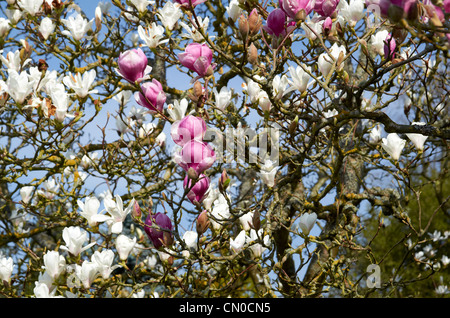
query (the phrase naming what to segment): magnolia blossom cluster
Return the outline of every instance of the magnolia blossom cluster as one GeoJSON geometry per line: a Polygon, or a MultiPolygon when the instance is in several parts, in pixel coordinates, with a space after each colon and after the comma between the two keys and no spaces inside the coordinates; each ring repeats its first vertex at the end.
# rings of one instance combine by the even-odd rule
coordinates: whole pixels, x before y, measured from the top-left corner
{"type": "MultiPolygon", "coordinates": [[[[375,144],[379,143],[381,140],[381,145],[384,150],[388,153],[393,160],[398,161],[404,148],[406,145],[406,140],[402,139],[397,133],[390,133],[384,138],[381,137],[382,131],[380,126],[377,125],[371,129],[369,135],[369,139],[370,143],[375,144]]],[[[413,144],[418,151],[422,152],[424,149],[424,145],[428,137],[422,134],[418,133],[407,133],[406,135],[413,144]]],[[[426,124],[423,122],[413,122],[412,125],[416,125],[421,126],[426,124]]]]}
{"type": "MultiPolygon", "coordinates": [[[[76,117],[69,111],[74,99],[82,99],[98,91],[92,88],[95,82],[96,74],[95,69],[86,68],[85,72],[69,73],[61,75],[54,70],[49,70],[46,62],[43,58],[36,64],[28,57],[31,52],[31,48],[26,40],[20,39],[23,46],[22,50],[10,51],[5,55],[0,55],[3,66],[7,71],[7,81],[0,80],[0,94],[10,96],[15,103],[23,108],[38,109],[39,113],[47,117],[53,117],[58,124],[66,119],[76,117]]],[[[35,17],[42,16],[41,11],[50,12],[61,7],[61,1],[39,0],[40,1],[19,0],[10,4],[7,10],[8,19],[0,18],[0,38],[5,36],[10,31],[10,25],[16,24],[21,18],[29,15],[35,17]]],[[[79,12],[65,19],[60,19],[65,29],[62,33],[78,41],[82,40],[91,29],[95,18],[90,21],[86,20],[79,12]]],[[[45,16],[40,19],[38,31],[44,41],[50,38],[57,27],[51,18],[45,16]]],[[[7,98],[2,99],[2,103],[6,102],[7,98]]],[[[98,10],[96,10],[96,17],[99,15],[98,10]]]]}
{"type": "Polygon", "coordinates": [[[135,92],[134,95],[136,102],[140,105],[148,109],[150,113],[155,114],[157,113],[162,114],[166,98],[162,85],[158,80],[154,79],[151,81],[147,81],[152,68],[148,65],[148,61],[147,57],[139,47],[138,49],[131,49],[120,54],[118,61],[118,67],[116,70],[119,75],[130,83],[139,85],[139,91],[135,92]]]}
{"type": "Polygon", "coordinates": [[[186,175],[183,185],[187,192],[187,197],[193,204],[198,205],[204,200],[210,185],[210,179],[203,173],[212,166],[216,158],[213,148],[207,143],[203,141],[207,128],[207,126],[203,118],[197,116],[189,115],[182,119],[173,123],[171,130],[171,135],[174,142],[181,147],[180,151],[174,154],[174,160],[186,171],[186,175]]]}

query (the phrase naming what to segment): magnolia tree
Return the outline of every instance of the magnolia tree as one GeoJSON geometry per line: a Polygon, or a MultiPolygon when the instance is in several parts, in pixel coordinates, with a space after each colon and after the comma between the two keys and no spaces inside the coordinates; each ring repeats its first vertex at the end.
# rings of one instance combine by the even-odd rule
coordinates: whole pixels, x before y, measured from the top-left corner
{"type": "Polygon", "coordinates": [[[55,0],[8,0],[1,3],[0,32],[0,296],[11,297],[352,297],[420,295],[417,283],[432,297],[448,295],[449,186],[448,182],[449,98],[450,1],[446,0],[333,0],[227,1],[205,0],[115,0],[89,4],[85,1],[55,0]]]}

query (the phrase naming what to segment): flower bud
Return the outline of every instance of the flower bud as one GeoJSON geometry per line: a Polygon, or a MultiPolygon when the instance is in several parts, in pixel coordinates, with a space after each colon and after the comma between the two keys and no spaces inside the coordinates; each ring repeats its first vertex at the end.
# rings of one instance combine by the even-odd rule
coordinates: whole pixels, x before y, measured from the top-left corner
{"type": "Polygon", "coordinates": [[[295,15],[295,20],[298,21],[302,21],[302,22],[306,20],[306,17],[307,15],[304,9],[302,9],[298,11],[295,15]]]}
{"type": "Polygon", "coordinates": [[[141,87],[142,92],[136,92],[134,96],[138,104],[144,107],[148,108],[151,113],[163,112],[163,107],[166,101],[166,96],[163,90],[161,83],[155,79],[153,79],[152,82],[145,82],[141,87]]]}
{"type": "Polygon", "coordinates": [[[225,191],[228,186],[230,182],[230,180],[227,174],[225,169],[224,169],[219,179],[219,182],[218,187],[221,192],[225,191]]]}
{"type": "Polygon", "coordinates": [[[262,25],[262,21],[260,16],[255,7],[255,9],[252,10],[249,16],[248,21],[249,30],[250,34],[254,34],[258,33],[262,25]]]}
{"type": "Polygon", "coordinates": [[[209,218],[208,217],[207,210],[203,210],[199,215],[197,218],[196,225],[196,229],[199,236],[206,232],[210,224],[209,218]]]}
{"type": "Polygon", "coordinates": [[[327,17],[324,22],[322,26],[323,30],[323,33],[326,35],[324,36],[328,36],[328,35],[330,32],[332,28],[332,19],[329,17],[327,17]]]}
{"type": "Polygon", "coordinates": [[[258,56],[258,52],[256,46],[252,43],[251,43],[248,50],[248,62],[252,64],[252,65],[256,65],[257,64],[258,56]]]}
{"type": "Polygon", "coordinates": [[[190,167],[187,172],[187,175],[189,179],[193,180],[197,180],[199,176],[195,169],[192,167],[190,167]]]}
{"type": "Polygon", "coordinates": [[[197,80],[194,84],[193,89],[193,95],[191,95],[191,97],[193,100],[194,101],[198,101],[203,95],[203,89],[202,84],[198,81],[197,80]]]}
{"type": "Polygon", "coordinates": [[[384,55],[386,60],[391,60],[393,59],[395,55],[396,43],[395,39],[390,33],[385,40],[384,49],[384,55]]]}
{"type": "Polygon", "coordinates": [[[208,177],[203,174],[201,174],[197,180],[190,179],[187,175],[184,180],[184,189],[190,191],[186,194],[188,198],[193,204],[200,203],[206,198],[208,190],[209,190],[210,182],[208,177]]]}
{"type": "Polygon", "coordinates": [[[165,214],[159,212],[155,214],[156,215],[151,214],[146,218],[144,230],[156,249],[158,249],[163,246],[163,243],[170,242],[170,238],[168,238],[166,233],[172,235],[171,230],[172,232],[173,226],[169,217],[165,214]],[[154,228],[153,229],[153,225],[157,225],[161,230],[154,228]]]}
{"type": "Polygon", "coordinates": [[[242,38],[246,39],[249,33],[249,24],[247,18],[242,14],[239,19],[238,24],[239,31],[242,37],[242,38]]]}
{"type": "Polygon", "coordinates": [[[99,32],[101,30],[102,26],[102,11],[100,7],[98,5],[95,10],[95,18],[96,32],[99,32]]]}
{"type": "Polygon", "coordinates": [[[140,220],[142,215],[142,211],[141,210],[138,202],[136,200],[133,206],[132,213],[132,217],[135,219],[140,220]]]}

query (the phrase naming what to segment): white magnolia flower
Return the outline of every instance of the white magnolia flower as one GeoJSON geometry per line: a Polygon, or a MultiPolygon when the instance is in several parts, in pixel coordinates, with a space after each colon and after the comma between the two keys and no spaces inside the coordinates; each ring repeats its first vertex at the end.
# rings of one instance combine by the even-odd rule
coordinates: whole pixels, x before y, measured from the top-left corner
{"type": "Polygon", "coordinates": [[[87,169],[96,163],[99,159],[99,154],[96,152],[91,152],[91,153],[84,155],[83,156],[80,162],[80,165],[85,169],[87,169]]]}
{"type": "Polygon", "coordinates": [[[23,104],[25,100],[33,91],[34,86],[34,82],[29,80],[29,76],[25,72],[21,72],[20,74],[16,71],[10,68],[9,72],[9,76],[6,82],[8,94],[13,98],[15,102],[19,104],[23,104]]]}
{"type": "Polygon", "coordinates": [[[43,196],[50,200],[54,198],[60,187],[53,178],[49,178],[49,179],[43,182],[42,184],[44,189],[42,189],[38,190],[38,193],[43,196]]]}
{"type": "Polygon", "coordinates": [[[166,43],[170,40],[169,39],[161,40],[164,36],[163,34],[164,32],[164,27],[153,22],[151,25],[146,28],[145,28],[141,26],[138,27],[138,33],[140,38],[145,44],[147,46],[150,48],[156,48],[158,45],[166,43]]]}
{"type": "Polygon", "coordinates": [[[209,19],[210,18],[206,17],[202,19],[201,17],[197,17],[198,21],[198,25],[196,20],[192,20],[192,27],[189,26],[183,22],[180,22],[180,24],[187,33],[184,33],[180,36],[191,39],[195,42],[200,42],[198,43],[204,42],[204,39],[203,35],[197,30],[201,29],[205,35],[209,24],[209,19]]]}
{"type": "Polygon", "coordinates": [[[10,22],[9,20],[2,17],[0,17],[0,38],[4,37],[9,31],[11,29],[10,22]]]}
{"type": "MultiPolygon", "coordinates": [[[[324,77],[328,76],[334,63],[338,61],[340,55],[342,54],[345,56],[347,53],[345,48],[342,44],[340,47],[337,43],[334,43],[332,47],[331,47],[329,51],[331,55],[331,56],[326,52],[323,53],[319,56],[318,61],[318,66],[321,73],[324,77]]],[[[336,65],[336,69],[338,69],[339,65],[336,65]]]]}
{"type": "Polygon", "coordinates": [[[252,253],[253,258],[260,258],[270,243],[270,238],[267,234],[263,237],[263,230],[261,229],[257,232],[253,229],[250,230],[250,234],[246,239],[246,244],[250,244],[249,248],[252,253]],[[263,244],[259,243],[260,242],[251,244],[250,243],[260,240],[261,239],[263,240],[263,244]]]}
{"type": "Polygon", "coordinates": [[[53,32],[55,28],[55,26],[50,18],[46,17],[42,19],[40,24],[39,31],[44,38],[46,40],[53,32]]]}
{"type": "Polygon", "coordinates": [[[117,132],[120,134],[118,135],[122,135],[128,132],[131,128],[135,126],[136,122],[136,121],[129,117],[126,117],[124,121],[120,116],[116,116],[115,119],[116,119],[115,123],[117,132]]]}
{"type": "Polygon", "coordinates": [[[48,288],[49,292],[51,292],[57,288],[55,287],[57,286],[53,285],[53,281],[52,279],[46,271],[39,273],[38,280],[37,282],[45,284],[48,288]]]}
{"type": "Polygon", "coordinates": [[[154,123],[144,123],[139,129],[139,138],[141,138],[141,139],[146,137],[149,135],[155,130],[156,126],[154,123]]]}
{"type": "Polygon", "coordinates": [[[450,265],[450,258],[448,256],[444,255],[441,258],[441,262],[444,267],[448,265],[449,263],[450,265]]]}
{"type": "Polygon", "coordinates": [[[180,101],[174,99],[173,104],[169,104],[167,108],[167,110],[171,118],[175,121],[182,120],[185,116],[188,105],[188,100],[184,98],[180,101]]]}
{"type": "Polygon", "coordinates": [[[243,89],[248,95],[252,104],[258,102],[259,92],[260,94],[261,89],[260,85],[256,82],[251,79],[248,79],[247,82],[242,84],[243,89]]]}
{"type": "Polygon", "coordinates": [[[444,295],[449,293],[450,292],[447,286],[445,285],[440,285],[436,287],[435,292],[439,295],[444,295]]]}
{"type": "MultiPolygon", "coordinates": [[[[57,83],[50,89],[49,94],[52,101],[52,105],[56,107],[55,112],[55,119],[61,122],[67,117],[74,117],[74,115],[68,113],[69,101],[69,96],[63,84],[61,83],[57,83]]],[[[47,109],[48,108],[44,107],[44,112],[46,116],[48,116],[47,109]]]]}
{"type": "Polygon", "coordinates": [[[216,230],[221,228],[224,221],[225,221],[230,217],[230,213],[228,204],[226,198],[220,193],[219,193],[217,198],[213,203],[211,211],[208,215],[212,226],[216,230]]]}
{"type": "Polygon", "coordinates": [[[157,143],[160,147],[164,146],[166,139],[167,138],[165,133],[163,132],[161,132],[155,139],[156,145],[157,143]]]}
{"type": "Polygon", "coordinates": [[[369,136],[369,142],[372,144],[376,144],[382,139],[381,136],[381,129],[380,125],[377,125],[371,129],[369,136]]]}
{"type": "Polygon", "coordinates": [[[285,74],[280,77],[280,75],[276,75],[273,79],[272,86],[272,90],[274,99],[280,99],[285,93],[289,82],[288,78],[285,74]]]}
{"type": "Polygon", "coordinates": [[[308,83],[311,77],[308,72],[307,72],[303,69],[305,69],[311,72],[311,68],[309,66],[303,65],[303,67],[299,66],[295,68],[292,66],[289,67],[289,72],[290,76],[293,80],[288,83],[292,86],[284,93],[287,93],[295,89],[299,91],[301,93],[305,92],[308,86],[308,83]]]}
{"type": "Polygon", "coordinates": [[[333,109],[323,112],[324,117],[326,118],[330,118],[335,116],[338,115],[338,111],[336,109],[333,109]]]}
{"type": "Polygon", "coordinates": [[[130,213],[135,201],[133,198],[130,203],[126,209],[123,208],[123,202],[120,196],[116,194],[115,198],[115,202],[110,196],[105,197],[104,201],[104,205],[106,210],[112,217],[106,221],[110,224],[111,232],[117,234],[122,232],[123,223],[127,215],[130,213]]]}
{"type": "Polygon", "coordinates": [[[136,121],[136,123],[141,124],[141,125],[146,121],[147,111],[145,108],[141,107],[132,106],[129,112],[128,118],[129,117],[136,121]]]}
{"type": "Polygon", "coordinates": [[[12,25],[14,25],[19,21],[22,16],[23,13],[22,10],[18,9],[7,9],[6,8],[5,13],[7,17],[10,21],[12,25]]]}
{"type": "Polygon", "coordinates": [[[150,5],[154,5],[155,3],[154,1],[150,0],[130,0],[131,3],[135,6],[138,11],[142,13],[146,11],[147,11],[147,6],[150,5]]]}
{"type": "Polygon", "coordinates": [[[132,298],[144,298],[145,296],[145,291],[146,290],[142,289],[137,292],[132,294],[131,297],[132,298]]]}
{"type": "Polygon", "coordinates": [[[253,217],[254,212],[253,211],[249,211],[251,212],[246,213],[240,217],[239,216],[239,220],[240,222],[242,227],[245,231],[249,231],[251,228],[250,224],[251,225],[252,225],[253,217]]]}
{"type": "MultiPolygon", "coordinates": [[[[428,137],[424,135],[416,133],[407,133],[406,136],[412,141],[414,145],[417,149],[422,151],[424,147],[424,144],[428,137]]],[[[413,122],[412,125],[425,125],[425,123],[423,122],[413,122]]]]}
{"type": "Polygon", "coordinates": [[[77,226],[72,226],[70,227],[65,227],[63,230],[62,237],[66,244],[65,246],[61,246],[61,249],[65,250],[74,256],[78,256],[82,252],[86,250],[96,244],[95,242],[89,244],[83,247],[86,242],[88,238],[86,231],[77,226]]]}
{"type": "Polygon", "coordinates": [[[132,239],[128,237],[125,235],[120,234],[116,239],[116,244],[115,244],[117,252],[119,255],[120,260],[121,260],[125,261],[128,257],[129,254],[135,246],[136,244],[136,236],[132,239]]]}
{"type": "Polygon", "coordinates": [[[299,219],[299,226],[302,231],[305,235],[309,235],[309,234],[311,230],[315,224],[317,218],[317,214],[313,212],[312,214],[306,213],[302,214],[299,219]]]}
{"type": "MultiPolygon", "coordinates": [[[[13,70],[17,72],[17,73],[21,71],[21,69],[27,65],[32,60],[28,58],[24,61],[22,61],[21,57],[20,50],[17,50],[14,52],[11,51],[7,53],[6,57],[0,54],[0,58],[3,64],[8,70],[11,74],[11,70],[13,70]]],[[[24,71],[23,74],[27,74],[24,71]]]]}
{"type": "Polygon", "coordinates": [[[123,106],[127,104],[129,101],[133,93],[131,90],[124,90],[126,91],[121,91],[115,95],[114,94],[113,99],[117,101],[119,104],[123,106]]]}
{"type": "Polygon", "coordinates": [[[223,86],[218,93],[216,87],[213,88],[213,92],[215,97],[215,106],[221,110],[223,113],[225,110],[231,102],[232,96],[232,90],[229,89],[225,86],[223,86]]]}
{"type": "Polygon", "coordinates": [[[51,81],[51,76],[49,76],[46,71],[44,77],[41,71],[39,71],[38,67],[33,66],[29,68],[29,81],[34,83],[33,87],[35,92],[36,93],[40,92],[45,86],[50,79],[51,81]]]}
{"type": "Polygon", "coordinates": [[[99,275],[99,270],[97,264],[93,262],[85,260],[82,264],[81,266],[77,264],[75,264],[75,274],[76,276],[83,285],[84,288],[88,289],[99,275]]]}
{"type": "Polygon", "coordinates": [[[5,281],[9,283],[14,267],[13,259],[10,257],[7,258],[0,255],[0,282],[2,285],[3,281],[5,281]]]}
{"type": "Polygon", "coordinates": [[[389,35],[389,31],[387,30],[382,30],[377,32],[371,36],[370,44],[373,51],[373,52],[382,56],[384,55],[384,48],[386,39],[389,35]]]}
{"type": "Polygon", "coordinates": [[[76,73],[74,77],[71,73],[63,78],[63,83],[69,88],[73,89],[78,97],[84,98],[89,94],[93,94],[99,92],[96,90],[90,90],[90,88],[94,82],[96,77],[96,72],[93,68],[92,70],[86,72],[81,75],[80,73],[76,73]]]}
{"type": "Polygon", "coordinates": [[[235,22],[241,16],[242,10],[239,5],[239,1],[237,0],[231,0],[226,8],[226,11],[229,17],[230,18],[235,22]]]}
{"type": "Polygon", "coordinates": [[[92,196],[88,197],[84,200],[84,204],[82,200],[77,200],[78,206],[81,210],[80,215],[86,219],[91,227],[92,227],[96,226],[99,222],[103,222],[110,219],[110,217],[106,215],[97,213],[99,208],[100,208],[100,202],[96,197],[92,196]]]}
{"type": "Polygon", "coordinates": [[[360,0],[349,0],[349,3],[345,0],[341,0],[338,5],[337,8],[339,15],[341,15],[350,26],[355,26],[358,21],[362,19],[365,15],[364,10],[364,1],[360,0]]]}
{"type": "Polygon", "coordinates": [[[89,21],[82,16],[82,15],[78,13],[75,16],[73,15],[67,18],[69,19],[61,19],[61,21],[65,26],[68,30],[61,31],[63,32],[61,33],[67,36],[72,36],[75,40],[80,41],[91,28],[94,21],[94,18],[89,21]]]}
{"type": "Polygon", "coordinates": [[[113,266],[112,264],[114,260],[114,253],[113,251],[109,249],[105,249],[100,252],[99,251],[95,251],[91,258],[92,263],[96,264],[98,272],[99,272],[103,279],[108,279],[110,275],[116,268],[120,267],[122,266],[117,264],[113,266]]]}
{"type": "Polygon", "coordinates": [[[28,13],[32,16],[35,16],[40,10],[42,6],[43,2],[43,0],[18,0],[17,3],[21,9],[28,13]]]}
{"type": "Polygon", "coordinates": [[[403,149],[405,145],[406,141],[402,139],[395,133],[389,133],[387,137],[382,139],[382,144],[381,144],[384,150],[391,156],[393,160],[398,160],[403,149]]]}
{"type": "Polygon", "coordinates": [[[275,166],[274,163],[270,160],[266,160],[259,173],[259,175],[264,184],[265,184],[269,187],[273,187],[275,183],[275,177],[279,166],[275,166]]]}
{"type": "Polygon", "coordinates": [[[158,9],[158,11],[157,15],[160,19],[162,23],[167,29],[172,30],[173,30],[176,24],[181,18],[183,14],[178,3],[174,4],[173,2],[169,1],[167,1],[163,7],[162,9],[158,9]]]}
{"type": "Polygon", "coordinates": [[[57,251],[48,251],[43,257],[44,266],[43,267],[46,271],[50,278],[54,281],[65,271],[66,266],[66,262],[64,256],[59,254],[57,251]]]}
{"type": "Polygon", "coordinates": [[[235,239],[230,238],[230,245],[231,251],[235,254],[239,253],[243,248],[246,242],[246,235],[245,230],[242,230],[236,237],[235,239]]]}
{"type": "Polygon", "coordinates": [[[152,254],[152,255],[147,256],[145,260],[143,262],[146,267],[151,270],[155,269],[155,268],[157,264],[157,260],[156,255],[152,254]]]}
{"type": "Polygon", "coordinates": [[[32,192],[34,191],[34,187],[32,186],[25,186],[21,188],[20,191],[21,198],[23,203],[28,204],[32,198],[32,192]]]}
{"type": "Polygon", "coordinates": [[[194,231],[186,231],[183,236],[183,240],[187,247],[190,249],[196,250],[197,249],[197,245],[198,233],[194,231]]]}
{"type": "Polygon", "coordinates": [[[37,298],[65,298],[62,296],[55,296],[57,289],[53,289],[51,292],[49,288],[45,283],[37,281],[35,283],[35,286],[33,290],[34,296],[37,298]]]}
{"type": "Polygon", "coordinates": [[[313,41],[319,36],[322,34],[324,20],[316,14],[311,18],[308,15],[305,21],[301,24],[302,29],[305,31],[305,36],[309,39],[313,41]]]}
{"type": "Polygon", "coordinates": [[[263,90],[260,90],[257,96],[258,103],[261,108],[263,111],[264,112],[269,112],[271,108],[272,104],[267,93],[263,90]]]}
{"type": "Polygon", "coordinates": [[[164,249],[162,250],[157,250],[157,253],[161,262],[164,263],[168,262],[171,256],[172,256],[169,251],[170,250],[164,249]]]}

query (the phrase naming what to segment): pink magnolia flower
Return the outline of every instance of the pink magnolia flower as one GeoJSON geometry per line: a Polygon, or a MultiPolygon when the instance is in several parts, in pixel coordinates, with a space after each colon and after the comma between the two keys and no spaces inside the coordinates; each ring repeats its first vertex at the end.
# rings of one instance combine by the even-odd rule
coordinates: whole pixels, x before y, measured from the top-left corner
{"type": "Polygon", "coordinates": [[[304,10],[305,14],[308,15],[312,10],[314,6],[314,1],[306,0],[279,0],[279,5],[283,10],[290,18],[295,20],[296,16],[299,11],[304,10]]]}
{"type": "Polygon", "coordinates": [[[206,1],[207,0],[175,0],[175,2],[176,2],[182,6],[188,8],[192,6],[193,7],[197,6],[197,5],[202,3],[206,1]]]}
{"type": "Polygon", "coordinates": [[[191,43],[185,48],[185,52],[177,55],[181,64],[189,69],[189,70],[197,72],[200,77],[205,76],[211,67],[212,59],[213,54],[211,49],[204,43],[203,44],[195,43],[191,43]]]}
{"type": "Polygon", "coordinates": [[[267,18],[266,25],[262,27],[266,32],[277,37],[286,33],[286,21],[287,17],[285,12],[280,8],[278,8],[270,12],[267,18]]]}
{"type": "Polygon", "coordinates": [[[214,162],[216,158],[215,153],[211,146],[203,142],[193,139],[186,143],[183,147],[180,152],[174,155],[174,161],[180,165],[187,172],[191,167],[197,175],[199,175],[206,170],[211,167],[214,162]]]}
{"type": "Polygon", "coordinates": [[[118,67],[116,70],[118,74],[131,83],[140,82],[148,77],[147,75],[151,72],[152,68],[148,64],[148,60],[146,56],[142,50],[140,48],[128,50],[120,54],[118,61],[118,67]]]}
{"type": "Polygon", "coordinates": [[[161,83],[155,79],[153,79],[152,82],[145,82],[141,87],[142,92],[135,92],[134,96],[138,104],[149,109],[153,113],[162,112],[164,104],[166,100],[166,96],[163,90],[161,83]]]}
{"type": "Polygon", "coordinates": [[[166,233],[166,236],[173,237],[173,234],[168,231],[172,231],[173,227],[172,223],[170,219],[166,214],[159,212],[155,214],[149,214],[145,222],[144,230],[156,249],[161,247],[165,241],[164,237],[164,233],[166,233]],[[154,225],[160,226],[161,230],[156,229],[151,227],[154,225]]]}
{"type": "Polygon", "coordinates": [[[185,177],[183,185],[185,189],[190,189],[190,190],[187,195],[188,198],[193,204],[200,203],[207,197],[207,193],[209,189],[210,185],[210,181],[208,177],[203,174],[201,174],[196,182],[192,185],[192,179],[190,179],[188,175],[185,177]]]}
{"type": "Polygon", "coordinates": [[[385,59],[390,60],[392,60],[393,59],[395,55],[396,43],[395,38],[390,34],[387,35],[384,46],[384,53],[385,59]]]}
{"type": "Polygon", "coordinates": [[[332,20],[328,15],[324,21],[322,25],[322,28],[325,34],[329,34],[330,30],[331,32],[332,26],[332,20]]]}
{"type": "Polygon", "coordinates": [[[189,140],[197,140],[202,141],[205,133],[207,129],[205,121],[200,117],[189,115],[182,119],[173,123],[171,130],[171,134],[172,138],[177,145],[184,146],[189,140]]]}
{"type": "Polygon", "coordinates": [[[445,0],[443,1],[443,5],[444,11],[448,14],[450,14],[450,0],[445,0]]]}
{"type": "Polygon", "coordinates": [[[324,17],[329,17],[335,12],[336,8],[339,3],[339,0],[316,0],[314,6],[314,11],[318,13],[320,15],[324,17]]]}

